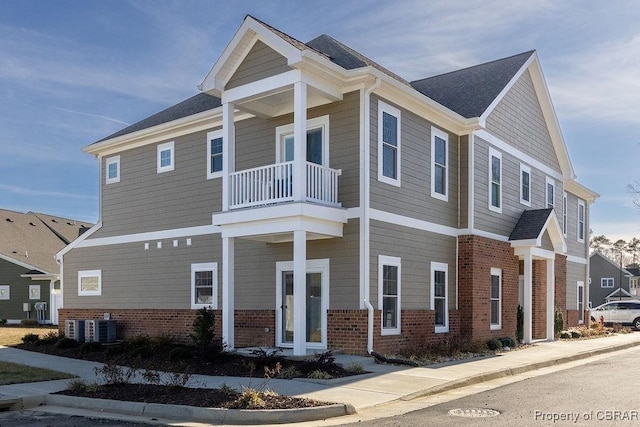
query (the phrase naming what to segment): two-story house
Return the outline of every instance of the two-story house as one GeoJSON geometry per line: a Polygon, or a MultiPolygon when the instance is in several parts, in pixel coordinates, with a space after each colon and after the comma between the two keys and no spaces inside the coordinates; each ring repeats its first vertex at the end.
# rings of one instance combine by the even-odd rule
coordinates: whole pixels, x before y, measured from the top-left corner
{"type": "Polygon", "coordinates": [[[553,306],[559,306],[573,325],[584,318],[588,256],[589,205],[598,196],[577,182],[536,54],[532,51],[411,83],[325,34],[305,44],[248,15],[199,87],[201,93],[84,148],[100,163],[100,223],[57,255],[64,266],[64,306],[59,317],[67,319],[101,318],[105,312],[119,323],[119,334],[168,334],[186,338],[198,307],[217,309],[218,330],[229,348],[260,345],[290,348],[298,355],[312,350],[335,349],[350,353],[394,352],[401,346],[436,342],[445,338],[476,340],[516,335],[517,304],[524,306],[524,340],[553,337],[553,306]]]}

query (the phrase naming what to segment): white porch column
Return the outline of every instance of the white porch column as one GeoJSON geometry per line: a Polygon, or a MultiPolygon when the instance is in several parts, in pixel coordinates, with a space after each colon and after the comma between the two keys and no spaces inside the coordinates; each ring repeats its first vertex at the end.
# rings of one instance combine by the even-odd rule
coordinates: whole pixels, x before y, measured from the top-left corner
{"type": "Polygon", "coordinates": [[[307,100],[307,85],[303,82],[298,82],[294,84],[294,137],[293,196],[295,201],[302,201],[306,195],[306,144],[307,100]]]}
{"type": "Polygon", "coordinates": [[[230,190],[230,180],[229,175],[235,171],[235,143],[234,138],[235,134],[234,115],[234,105],[231,103],[224,103],[222,106],[222,111],[223,115],[222,119],[223,145],[223,164],[222,187],[222,211],[225,212],[229,210],[230,190]]]}
{"type": "Polygon", "coordinates": [[[293,342],[293,352],[294,356],[306,355],[306,258],[306,231],[302,230],[294,230],[293,259],[293,281],[294,279],[293,292],[294,305],[293,312],[294,325],[293,342]]]}
{"type": "Polygon", "coordinates": [[[222,327],[222,338],[228,349],[234,349],[234,283],[234,249],[235,243],[234,238],[223,238],[222,241],[222,327]]]}
{"type": "Polygon", "coordinates": [[[554,326],[555,322],[555,309],[554,305],[555,297],[555,263],[553,259],[549,259],[546,261],[547,271],[547,275],[546,280],[547,284],[546,289],[546,333],[547,341],[554,341],[554,334],[555,330],[554,326]]]}
{"type": "Polygon", "coordinates": [[[524,302],[523,313],[524,317],[523,322],[523,342],[527,344],[532,343],[532,274],[533,258],[531,253],[528,250],[524,255],[524,302]]]}

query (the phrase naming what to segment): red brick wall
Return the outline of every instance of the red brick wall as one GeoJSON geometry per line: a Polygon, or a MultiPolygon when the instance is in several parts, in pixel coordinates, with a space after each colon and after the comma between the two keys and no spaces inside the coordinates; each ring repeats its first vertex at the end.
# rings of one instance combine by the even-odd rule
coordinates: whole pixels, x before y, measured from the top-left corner
{"type": "Polygon", "coordinates": [[[467,235],[459,237],[458,254],[458,286],[460,321],[460,333],[463,338],[473,341],[486,340],[495,337],[515,337],[516,329],[518,297],[519,263],[518,257],[513,254],[513,250],[508,242],[502,242],[478,236],[467,235]],[[490,330],[490,300],[491,268],[502,268],[502,310],[501,314],[502,326],[501,330],[490,330]]]}

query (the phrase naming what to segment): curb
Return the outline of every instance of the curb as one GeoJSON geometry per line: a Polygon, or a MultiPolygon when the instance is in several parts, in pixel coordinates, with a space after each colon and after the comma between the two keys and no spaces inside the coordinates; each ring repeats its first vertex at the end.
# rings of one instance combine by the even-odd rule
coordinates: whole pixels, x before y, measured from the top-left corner
{"type": "Polygon", "coordinates": [[[42,395],[22,399],[22,409],[43,405],[48,405],[74,408],[136,416],[140,416],[190,422],[203,422],[217,424],[283,424],[319,420],[347,415],[356,414],[355,408],[349,404],[337,404],[319,407],[290,409],[264,410],[244,410],[194,407],[190,406],[121,401],[59,395],[42,395]]]}
{"type": "Polygon", "coordinates": [[[574,355],[564,357],[557,359],[528,364],[523,366],[512,368],[508,368],[483,374],[478,374],[438,386],[408,394],[399,398],[400,401],[409,401],[460,388],[485,382],[509,376],[513,376],[531,371],[584,359],[602,354],[629,349],[640,345],[640,342],[634,342],[607,347],[596,350],[585,351],[574,355]]]}

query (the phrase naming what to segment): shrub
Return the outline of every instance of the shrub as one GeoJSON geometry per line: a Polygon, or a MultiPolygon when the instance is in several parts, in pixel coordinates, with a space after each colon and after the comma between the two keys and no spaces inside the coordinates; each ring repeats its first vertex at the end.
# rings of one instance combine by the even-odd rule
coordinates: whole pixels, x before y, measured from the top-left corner
{"type": "Polygon", "coordinates": [[[495,338],[493,338],[487,341],[487,348],[492,351],[500,350],[502,347],[502,343],[499,339],[495,338]]]}
{"type": "Polygon", "coordinates": [[[172,361],[177,361],[186,360],[192,357],[192,355],[190,349],[186,347],[176,347],[169,351],[169,359],[172,361]]]}
{"type": "Polygon", "coordinates": [[[22,338],[22,342],[25,344],[33,344],[38,342],[39,341],[39,337],[38,335],[33,333],[31,333],[24,335],[22,338]]]}
{"type": "Polygon", "coordinates": [[[86,342],[81,345],[80,350],[82,354],[84,354],[102,351],[103,347],[101,343],[97,342],[86,342]]]}
{"type": "Polygon", "coordinates": [[[26,327],[34,327],[38,325],[37,320],[33,319],[22,319],[20,322],[21,326],[26,327]]]}
{"type": "Polygon", "coordinates": [[[76,341],[70,338],[64,337],[62,337],[55,343],[54,348],[59,349],[66,349],[75,347],[80,344],[76,341]]]}
{"type": "Polygon", "coordinates": [[[193,323],[193,333],[189,334],[191,338],[197,346],[206,347],[212,344],[215,336],[214,332],[215,320],[215,310],[204,307],[197,311],[196,317],[193,323]]]}

